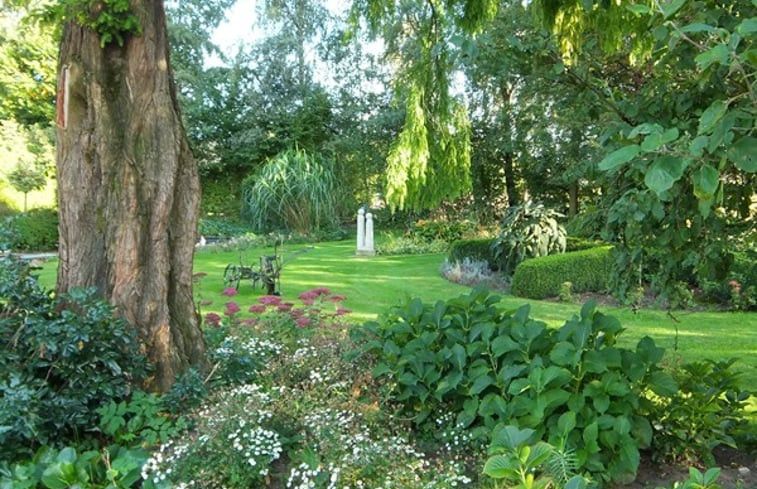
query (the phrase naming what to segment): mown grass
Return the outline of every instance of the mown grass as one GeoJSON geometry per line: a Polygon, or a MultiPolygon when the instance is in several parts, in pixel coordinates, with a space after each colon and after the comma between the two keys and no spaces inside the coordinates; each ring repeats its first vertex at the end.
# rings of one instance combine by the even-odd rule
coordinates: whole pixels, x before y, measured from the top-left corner
{"type": "MultiPolygon", "coordinates": [[[[419,297],[428,302],[448,299],[467,292],[470,288],[445,281],[440,274],[440,267],[445,258],[443,254],[361,257],[355,257],[355,245],[351,240],[307,245],[287,245],[281,252],[285,261],[281,277],[281,290],[285,299],[295,299],[301,292],[317,287],[328,287],[332,292],[348,296],[343,306],[353,311],[353,318],[356,323],[374,319],[407,296],[419,297]]],[[[644,336],[650,336],[670,354],[679,355],[684,361],[696,361],[708,358],[718,360],[737,357],[736,369],[743,371],[745,387],[757,387],[757,314],[741,312],[678,312],[672,317],[662,310],[641,310],[635,313],[628,308],[600,306],[600,310],[618,318],[626,330],[621,339],[622,346],[632,347],[644,336]]],[[[213,302],[203,306],[203,313],[211,312],[222,313],[226,302],[233,300],[245,310],[265,292],[259,288],[253,289],[249,283],[241,285],[238,295],[232,298],[221,295],[224,269],[230,263],[256,264],[260,255],[272,253],[272,248],[257,248],[239,252],[197,251],[195,259],[195,272],[206,274],[195,288],[199,301],[213,302]]],[[[582,305],[530,300],[504,295],[501,301],[503,307],[514,309],[530,303],[531,316],[554,326],[562,325],[568,318],[579,313],[582,305]]],[[[44,286],[53,287],[55,280],[55,262],[50,262],[41,270],[40,279],[44,286]]]]}

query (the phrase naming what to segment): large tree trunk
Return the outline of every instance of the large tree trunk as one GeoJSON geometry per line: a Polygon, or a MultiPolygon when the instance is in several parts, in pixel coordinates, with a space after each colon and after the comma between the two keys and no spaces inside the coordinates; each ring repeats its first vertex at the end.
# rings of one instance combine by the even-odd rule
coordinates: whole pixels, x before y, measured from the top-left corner
{"type": "Polygon", "coordinates": [[[57,288],[60,293],[76,287],[94,287],[117,308],[118,314],[136,328],[149,356],[157,368],[154,387],[163,390],[169,388],[176,375],[192,364],[205,363],[205,346],[193,301],[192,267],[200,193],[198,173],[181,122],[169,64],[165,15],[162,0],[133,0],[132,6],[142,25],[143,35],[127,37],[123,47],[113,43],[101,49],[99,35],[70,21],[65,25],[59,59],[59,104],[57,160],[58,197],[60,218],[60,259],[57,288]]]}

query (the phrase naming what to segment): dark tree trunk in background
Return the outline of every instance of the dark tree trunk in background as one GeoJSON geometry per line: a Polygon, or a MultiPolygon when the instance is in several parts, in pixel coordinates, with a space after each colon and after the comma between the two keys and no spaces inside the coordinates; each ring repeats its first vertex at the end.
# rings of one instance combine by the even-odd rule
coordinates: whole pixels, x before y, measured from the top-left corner
{"type": "Polygon", "coordinates": [[[176,375],[191,365],[205,363],[205,345],[193,302],[192,267],[200,191],[197,169],[182,126],[169,65],[165,15],[162,1],[136,0],[131,3],[144,31],[140,36],[127,36],[123,48],[114,43],[101,49],[99,35],[70,21],[65,25],[59,58],[59,103],[57,165],[60,223],[60,260],[57,285],[58,293],[78,287],[94,287],[117,308],[118,314],[137,329],[148,354],[157,367],[154,388],[168,390],[176,375]]]}
{"type": "Polygon", "coordinates": [[[503,168],[505,177],[505,184],[507,192],[509,206],[515,206],[520,205],[521,201],[517,188],[514,165],[514,157],[513,152],[509,151],[504,154],[503,168]]]}

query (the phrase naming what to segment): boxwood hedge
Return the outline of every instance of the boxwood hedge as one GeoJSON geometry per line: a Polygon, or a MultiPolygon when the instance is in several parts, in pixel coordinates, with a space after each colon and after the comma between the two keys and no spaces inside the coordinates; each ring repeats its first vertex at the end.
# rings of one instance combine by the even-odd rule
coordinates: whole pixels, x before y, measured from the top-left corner
{"type": "Polygon", "coordinates": [[[487,261],[492,269],[496,264],[492,249],[492,238],[484,238],[482,239],[466,239],[454,241],[451,246],[448,258],[449,263],[461,262],[466,258],[478,261],[487,261]]]}
{"type": "Polygon", "coordinates": [[[557,296],[561,285],[566,282],[572,282],[571,292],[602,292],[607,289],[610,279],[613,263],[611,255],[611,245],[583,250],[535,258],[526,260],[517,266],[512,280],[511,291],[513,295],[535,299],[541,299],[552,296],[557,296]]]}

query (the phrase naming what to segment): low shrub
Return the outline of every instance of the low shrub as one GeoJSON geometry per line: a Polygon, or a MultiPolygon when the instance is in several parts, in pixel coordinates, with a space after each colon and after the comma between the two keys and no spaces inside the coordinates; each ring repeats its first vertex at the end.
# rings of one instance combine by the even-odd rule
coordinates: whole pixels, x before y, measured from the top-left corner
{"type": "Polygon", "coordinates": [[[502,274],[491,270],[487,261],[479,261],[468,258],[462,260],[453,262],[446,261],[442,264],[441,271],[442,275],[449,281],[463,285],[469,286],[484,285],[490,289],[495,290],[503,290],[507,287],[507,282],[502,274]]]}
{"type": "Polygon", "coordinates": [[[589,239],[580,237],[568,236],[566,239],[566,246],[565,251],[570,252],[577,251],[599,247],[606,245],[607,244],[603,242],[598,240],[593,239],[589,239]]]}
{"type": "Polygon", "coordinates": [[[510,207],[502,221],[501,231],[493,241],[492,247],[498,268],[508,275],[512,274],[517,268],[520,263],[529,258],[545,256],[556,253],[561,253],[565,251],[567,233],[558,220],[564,216],[553,209],[546,208],[543,204],[528,203],[510,207]]]}
{"type": "Polygon", "coordinates": [[[611,255],[611,247],[607,246],[568,253],[546,256],[527,260],[520,264],[516,270],[512,280],[511,291],[513,295],[535,299],[540,299],[559,295],[562,283],[571,282],[571,293],[592,292],[603,292],[607,289],[611,277],[613,262],[611,255]]]}
{"type": "Polygon", "coordinates": [[[33,209],[27,212],[6,219],[4,225],[11,229],[13,238],[11,244],[11,248],[15,250],[26,251],[52,251],[57,249],[59,237],[58,232],[58,212],[54,209],[33,209]]]}
{"type": "Polygon", "coordinates": [[[234,220],[215,218],[201,218],[199,222],[199,234],[203,236],[210,237],[230,238],[235,237],[242,236],[250,232],[249,226],[234,220]]]}
{"type": "Polygon", "coordinates": [[[0,459],[15,460],[22,456],[27,456],[40,445],[70,441],[82,435],[85,430],[97,425],[96,409],[110,402],[127,398],[132,390],[132,384],[146,377],[148,365],[133,328],[128,327],[124,321],[114,318],[112,306],[94,297],[94,291],[75,290],[54,298],[40,289],[27,267],[11,258],[3,258],[0,263],[0,339],[3,349],[0,362],[0,459]]]}
{"type": "Polygon", "coordinates": [[[445,241],[438,240],[429,242],[422,241],[402,236],[398,237],[391,237],[384,242],[376,246],[376,252],[380,255],[402,255],[415,254],[438,253],[446,252],[449,248],[449,244],[445,241]]]}
{"type": "Polygon", "coordinates": [[[379,322],[367,323],[363,329],[354,331],[356,340],[365,342],[364,350],[378,358],[372,374],[387,383],[389,402],[403,406],[399,414],[412,418],[421,428],[436,412],[454,412],[458,423],[470,429],[477,436],[487,438],[499,423],[534,430],[534,437],[575,452],[578,473],[587,472],[604,481],[627,482],[633,480],[639,464],[640,449],[650,447],[653,430],[642,404],[647,391],[665,398],[678,392],[674,380],[658,365],[665,352],[648,337],[643,338],[633,350],[618,347],[615,342],[624,329],[615,318],[600,313],[591,302],[583,306],[580,317],[574,316],[559,329],[549,328],[544,323],[530,319],[528,305],[511,312],[497,307],[498,297],[478,288],[466,295],[430,306],[415,298],[395,308],[379,322]]]}
{"type": "Polygon", "coordinates": [[[451,245],[447,260],[452,263],[466,259],[477,261],[486,261],[491,269],[495,269],[496,265],[492,248],[492,239],[466,239],[454,241],[451,245]]]}
{"type": "Polygon", "coordinates": [[[411,230],[408,231],[407,236],[417,241],[431,242],[436,241],[443,241],[449,243],[459,240],[468,235],[476,234],[476,223],[469,220],[418,220],[414,224],[411,230]]]}

